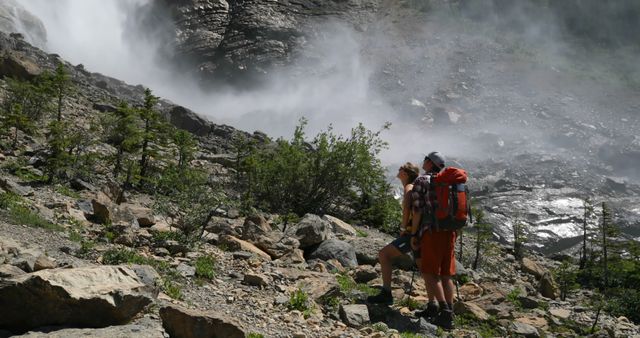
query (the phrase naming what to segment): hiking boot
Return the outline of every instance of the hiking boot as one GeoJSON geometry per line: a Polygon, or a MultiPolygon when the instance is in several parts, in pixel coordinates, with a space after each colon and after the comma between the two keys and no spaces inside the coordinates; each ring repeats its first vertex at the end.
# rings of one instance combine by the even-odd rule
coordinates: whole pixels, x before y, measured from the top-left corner
{"type": "Polygon", "coordinates": [[[439,312],[439,313],[435,318],[432,323],[437,326],[442,328],[443,329],[448,331],[453,329],[453,312],[450,310],[444,310],[439,312]]]}
{"type": "Polygon", "coordinates": [[[426,308],[422,310],[415,313],[415,316],[424,318],[428,321],[432,320],[434,318],[438,315],[438,311],[439,307],[436,303],[430,303],[432,302],[428,303],[426,308]]]}
{"type": "Polygon", "coordinates": [[[382,304],[386,304],[388,305],[393,303],[393,297],[391,291],[383,288],[378,295],[372,296],[367,297],[367,302],[369,303],[382,304]]]}

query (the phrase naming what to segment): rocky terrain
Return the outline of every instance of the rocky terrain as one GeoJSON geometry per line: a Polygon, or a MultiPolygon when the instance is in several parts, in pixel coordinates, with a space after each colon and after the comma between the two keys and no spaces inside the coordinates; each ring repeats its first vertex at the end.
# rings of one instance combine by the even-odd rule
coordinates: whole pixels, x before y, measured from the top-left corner
{"type": "MultiPolygon", "coordinates": [[[[425,28],[411,1],[392,8],[394,1],[154,1],[139,9],[145,18],[134,24],[152,28],[134,32],[165,38],[164,56],[206,81],[250,83],[275,68],[289,66],[327,18],[343,20],[366,32],[384,31],[394,37],[392,47],[364,39],[363,53],[380,65],[370,80],[405,120],[420,119],[428,132],[465,133],[469,140],[459,148],[473,149],[472,154],[460,152],[453,159],[472,173],[472,193],[494,227],[497,246],[485,254],[478,270],[465,269],[473,259],[472,238],[465,238],[458,279],[459,287],[455,336],[586,336],[596,316],[590,304],[593,293],[580,289],[561,302],[553,274],[564,254],[576,255],[585,199],[610,202],[624,239],[640,238],[638,167],[640,163],[637,113],[640,102],[636,90],[611,79],[593,78],[595,73],[560,70],[546,56],[473,34],[473,24],[451,30],[446,21],[429,20],[425,28]],[[528,257],[517,261],[509,245],[515,220],[530,224],[528,257]]],[[[388,309],[364,304],[365,297],[381,284],[376,252],[393,238],[365,225],[350,225],[329,216],[306,215],[299,223],[285,225],[277,214],[243,215],[231,206],[221,209],[208,225],[201,244],[190,248],[172,240],[172,230],[154,210],[152,196],[131,192],[125,204],[115,205],[113,185],[102,171],[94,182],[74,182],[71,187],[34,184],[24,172],[39,175],[44,149],[42,137],[24,137],[17,151],[0,154],[0,165],[26,163],[18,175],[2,169],[0,187],[21,197],[20,204],[54,229],[41,229],[28,222],[13,222],[0,210],[0,330],[4,336],[200,337],[216,333],[229,338],[261,334],[266,337],[356,337],[441,336],[447,334],[414,316],[416,303],[425,302],[424,284],[412,275],[410,262],[400,262],[393,281],[396,303],[388,309]]],[[[65,112],[89,133],[89,120],[115,109],[120,100],[140,105],[145,89],[65,62],[57,55],[39,50],[47,35],[35,18],[26,22],[13,2],[0,3],[0,30],[23,34],[0,35],[0,73],[3,92],[6,77],[29,79],[63,61],[77,89],[65,112]],[[23,32],[21,25],[32,25],[32,36],[23,32]]],[[[202,149],[195,162],[223,183],[233,174],[233,136],[240,134],[264,143],[268,136],[210,122],[184,107],[161,98],[158,108],[173,125],[197,135],[202,149]]],[[[640,335],[640,327],[623,317],[616,318],[600,315],[595,336],[630,337],[640,335]]],[[[95,151],[111,153],[110,145],[98,144],[95,151]]]]}

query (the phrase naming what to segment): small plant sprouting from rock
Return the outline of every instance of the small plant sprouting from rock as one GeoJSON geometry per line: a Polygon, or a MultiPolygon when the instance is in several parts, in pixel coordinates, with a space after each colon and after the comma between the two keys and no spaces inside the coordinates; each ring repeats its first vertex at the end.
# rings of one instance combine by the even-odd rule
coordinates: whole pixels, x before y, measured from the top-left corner
{"type": "Polygon", "coordinates": [[[174,282],[169,279],[164,279],[163,285],[163,289],[166,294],[170,297],[177,300],[181,300],[183,298],[182,291],[180,285],[174,282]]]}
{"type": "Polygon", "coordinates": [[[312,308],[308,294],[302,289],[298,289],[293,292],[290,296],[289,302],[287,306],[289,310],[296,310],[302,312],[305,318],[309,317],[311,313],[312,308]]]}
{"type": "Polygon", "coordinates": [[[405,297],[398,301],[397,305],[402,307],[406,307],[413,311],[414,310],[421,308],[424,304],[421,303],[411,297],[405,297]]]}
{"type": "Polygon", "coordinates": [[[195,262],[196,276],[204,279],[211,280],[215,277],[216,271],[216,261],[214,257],[210,256],[203,256],[197,258],[195,262]]]}
{"type": "Polygon", "coordinates": [[[522,290],[517,287],[513,289],[506,295],[506,299],[511,303],[517,308],[521,308],[523,306],[522,305],[519,299],[522,294],[522,290]]]}

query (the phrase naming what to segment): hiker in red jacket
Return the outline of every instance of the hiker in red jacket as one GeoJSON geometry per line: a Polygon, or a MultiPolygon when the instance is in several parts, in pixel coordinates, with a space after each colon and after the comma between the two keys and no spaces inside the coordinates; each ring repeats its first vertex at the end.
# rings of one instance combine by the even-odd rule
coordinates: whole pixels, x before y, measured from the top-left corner
{"type": "Polygon", "coordinates": [[[455,231],[437,229],[433,225],[435,218],[432,207],[436,202],[436,198],[431,180],[445,167],[445,159],[439,152],[431,152],[425,158],[423,164],[424,174],[416,179],[412,193],[413,213],[413,229],[419,229],[412,241],[412,246],[420,248],[422,262],[420,268],[430,300],[425,310],[418,312],[417,315],[431,320],[435,324],[445,329],[451,329],[453,325],[453,316],[452,309],[454,290],[454,285],[451,278],[455,273],[455,261],[454,252],[456,235],[455,231]],[[434,297],[437,302],[431,301],[434,297]]]}
{"type": "MultiPolygon", "coordinates": [[[[400,228],[400,236],[380,250],[378,257],[381,267],[381,272],[383,283],[381,292],[377,295],[368,297],[367,299],[368,303],[393,304],[393,297],[391,291],[392,263],[393,259],[403,254],[407,254],[412,250],[411,239],[412,214],[411,197],[410,197],[413,186],[412,182],[419,176],[419,168],[413,164],[409,162],[400,167],[397,176],[403,184],[402,220],[400,228]]],[[[419,251],[413,251],[414,258],[419,267],[419,251]]]]}

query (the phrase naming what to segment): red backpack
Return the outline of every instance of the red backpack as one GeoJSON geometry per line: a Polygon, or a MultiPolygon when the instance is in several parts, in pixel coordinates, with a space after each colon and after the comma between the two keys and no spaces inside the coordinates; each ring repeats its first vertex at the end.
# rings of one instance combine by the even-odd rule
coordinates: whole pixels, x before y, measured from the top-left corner
{"type": "Polygon", "coordinates": [[[432,217],[433,228],[437,230],[457,230],[463,228],[469,223],[470,215],[469,190],[466,184],[467,180],[467,174],[465,170],[453,167],[446,167],[432,177],[430,187],[430,193],[436,193],[432,198],[432,217]]]}

